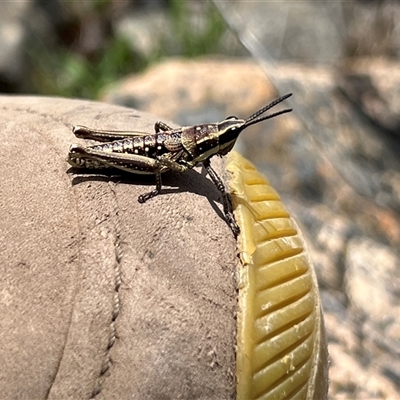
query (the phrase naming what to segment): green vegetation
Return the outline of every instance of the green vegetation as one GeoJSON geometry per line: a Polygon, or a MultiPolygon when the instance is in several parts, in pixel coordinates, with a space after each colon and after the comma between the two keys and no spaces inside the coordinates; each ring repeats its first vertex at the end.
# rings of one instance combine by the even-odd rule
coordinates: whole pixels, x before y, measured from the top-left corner
{"type": "Polygon", "coordinates": [[[164,57],[177,54],[187,57],[193,57],[216,52],[222,36],[226,29],[224,22],[213,5],[208,2],[196,2],[176,0],[170,0],[165,11],[170,23],[173,43],[166,43],[166,34],[147,59],[137,55],[127,41],[120,37],[116,37],[111,28],[99,47],[92,51],[88,52],[79,47],[79,35],[88,30],[85,23],[90,23],[92,14],[102,24],[103,30],[107,32],[107,27],[111,26],[110,17],[112,2],[105,0],[93,2],[90,10],[78,9],[79,3],[67,3],[65,12],[71,17],[70,25],[55,38],[54,43],[51,49],[33,42],[28,53],[31,70],[29,90],[39,94],[93,99],[97,98],[99,93],[104,86],[113,82],[130,73],[138,72],[164,57]]]}
{"type": "MultiPolygon", "coordinates": [[[[33,85],[37,92],[41,94],[68,97],[79,97],[91,99],[96,98],[99,91],[106,85],[114,81],[124,75],[133,71],[135,66],[132,52],[128,45],[124,40],[115,38],[108,43],[101,54],[93,60],[89,60],[81,55],[70,51],[65,48],[59,48],[54,52],[50,54],[42,51],[38,51],[32,56],[35,63],[32,77],[33,85]]],[[[140,66],[136,66],[136,70],[140,70],[140,66]]]]}
{"type": "Polygon", "coordinates": [[[201,12],[191,12],[190,7],[190,2],[178,0],[170,0],[170,13],[172,25],[175,37],[181,49],[182,53],[185,57],[194,57],[199,56],[217,51],[220,40],[227,28],[224,21],[214,6],[209,2],[202,3],[202,8],[201,12]]]}

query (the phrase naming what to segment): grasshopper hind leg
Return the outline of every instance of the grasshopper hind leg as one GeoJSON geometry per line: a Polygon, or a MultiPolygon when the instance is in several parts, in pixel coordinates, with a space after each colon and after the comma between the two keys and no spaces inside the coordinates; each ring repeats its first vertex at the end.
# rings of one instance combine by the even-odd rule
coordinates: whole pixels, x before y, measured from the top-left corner
{"type": "Polygon", "coordinates": [[[203,164],[207,171],[211,179],[221,194],[223,203],[224,215],[225,220],[230,227],[235,236],[236,236],[240,233],[240,229],[235,220],[232,209],[232,205],[230,199],[223,183],[217,174],[213,169],[210,164],[210,160],[204,160],[203,164]]]}
{"type": "Polygon", "coordinates": [[[138,202],[140,203],[144,203],[148,200],[156,196],[160,193],[162,185],[161,174],[159,171],[157,171],[155,177],[156,175],[156,188],[150,192],[142,194],[138,196],[138,202]]]}

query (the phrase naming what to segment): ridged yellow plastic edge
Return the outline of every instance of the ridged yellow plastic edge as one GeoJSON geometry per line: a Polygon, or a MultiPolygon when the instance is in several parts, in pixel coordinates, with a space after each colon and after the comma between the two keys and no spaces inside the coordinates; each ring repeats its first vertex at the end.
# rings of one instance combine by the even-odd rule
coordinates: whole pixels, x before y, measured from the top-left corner
{"type": "Polygon", "coordinates": [[[227,160],[226,169],[230,174],[229,183],[235,216],[241,230],[238,240],[241,262],[239,274],[239,292],[237,346],[237,400],[294,399],[323,399],[327,397],[328,381],[328,370],[327,351],[316,278],[302,237],[299,233],[299,228],[281,202],[279,196],[252,164],[235,152],[231,152],[227,160]]]}

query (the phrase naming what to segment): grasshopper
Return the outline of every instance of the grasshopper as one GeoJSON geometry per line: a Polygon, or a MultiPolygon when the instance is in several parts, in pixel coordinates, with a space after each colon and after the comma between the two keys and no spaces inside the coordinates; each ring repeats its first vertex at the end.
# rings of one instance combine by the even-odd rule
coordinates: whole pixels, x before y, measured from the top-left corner
{"type": "Polygon", "coordinates": [[[95,169],[116,168],[136,174],[155,174],[156,188],[148,193],[141,194],[138,198],[139,203],[143,203],[160,193],[162,186],[161,174],[170,170],[180,172],[184,172],[202,163],[210,177],[222,196],[224,215],[226,221],[236,236],[239,232],[239,228],[234,219],[231,204],[223,183],[211,166],[210,159],[215,155],[223,156],[231,151],[240,133],[249,126],[257,123],[291,111],[291,109],[285,109],[269,115],[260,116],[279,103],[291,96],[290,93],[275,100],[246,119],[239,119],[233,115],[218,123],[204,124],[174,129],[159,121],[155,123],[155,133],[151,134],[142,132],[129,132],[91,129],[84,126],[73,126],[73,133],[77,137],[106,143],[97,144],[85,147],[78,145],[71,145],[67,160],[73,167],[95,169]]]}

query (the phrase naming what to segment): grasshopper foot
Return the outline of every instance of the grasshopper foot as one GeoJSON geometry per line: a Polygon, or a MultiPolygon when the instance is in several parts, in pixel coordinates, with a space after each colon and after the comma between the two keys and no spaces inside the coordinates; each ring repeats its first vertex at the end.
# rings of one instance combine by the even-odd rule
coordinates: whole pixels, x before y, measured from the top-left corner
{"type": "Polygon", "coordinates": [[[231,212],[227,212],[224,216],[227,223],[231,229],[235,236],[238,236],[240,232],[240,229],[234,218],[233,214],[231,212]]]}
{"type": "Polygon", "coordinates": [[[159,190],[156,189],[152,191],[138,196],[138,202],[140,203],[144,203],[148,200],[158,195],[159,194],[159,190]]]}

